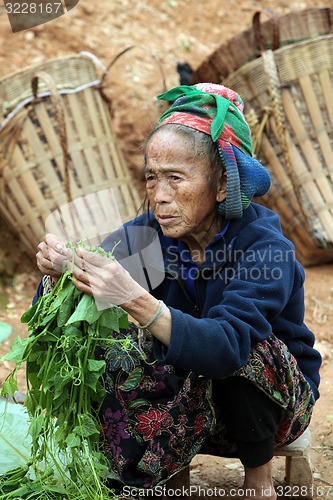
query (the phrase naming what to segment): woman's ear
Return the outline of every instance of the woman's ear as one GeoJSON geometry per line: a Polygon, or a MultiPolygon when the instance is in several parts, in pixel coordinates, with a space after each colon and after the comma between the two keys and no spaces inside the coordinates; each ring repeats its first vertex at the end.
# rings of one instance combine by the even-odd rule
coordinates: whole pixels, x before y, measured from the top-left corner
{"type": "Polygon", "coordinates": [[[219,181],[217,186],[216,201],[220,203],[221,202],[222,202],[226,199],[227,185],[227,176],[226,172],[224,172],[221,177],[219,181]]]}

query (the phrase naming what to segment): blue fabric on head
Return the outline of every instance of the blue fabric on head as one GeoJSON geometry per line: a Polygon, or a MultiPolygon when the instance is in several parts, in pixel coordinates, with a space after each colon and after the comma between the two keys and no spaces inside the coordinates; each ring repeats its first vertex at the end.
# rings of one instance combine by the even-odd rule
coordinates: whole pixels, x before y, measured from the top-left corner
{"type": "Polygon", "coordinates": [[[271,183],[270,175],[264,166],[256,159],[245,154],[234,146],[225,142],[224,148],[219,148],[220,155],[226,171],[228,186],[226,199],[218,205],[218,212],[227,219],[241,218],[243,214],[243,210],[248,207],[254,197],[261,197],[269,191],[271,183]]]}

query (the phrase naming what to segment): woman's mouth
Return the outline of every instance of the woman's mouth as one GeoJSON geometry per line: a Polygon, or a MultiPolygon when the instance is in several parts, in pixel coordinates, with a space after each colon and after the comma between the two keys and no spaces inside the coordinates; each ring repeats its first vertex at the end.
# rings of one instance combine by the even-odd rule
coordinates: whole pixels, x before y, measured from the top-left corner
{"type": "Polygon", "coordinates": [[[161,226],[167,225],[170,224],[175,221],[176,217],[171,215],[158,215],[157,218],[158,221],[161,226]]]}

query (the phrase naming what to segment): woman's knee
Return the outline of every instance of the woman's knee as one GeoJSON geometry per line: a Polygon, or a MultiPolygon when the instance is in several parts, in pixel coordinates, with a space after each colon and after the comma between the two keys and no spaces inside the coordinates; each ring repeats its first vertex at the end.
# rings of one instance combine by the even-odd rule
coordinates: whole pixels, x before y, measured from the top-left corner
{"type": "Polygon", "coordinates": [[[259,388],[251,382],[243,377],[230,377],[213,383],[213,399],[215,403],[221,409],[221,417],[234,438],[250,442],[261,441],[275,435],[279,425],[285,414],[285,410],[281,407],[259,388]]]}

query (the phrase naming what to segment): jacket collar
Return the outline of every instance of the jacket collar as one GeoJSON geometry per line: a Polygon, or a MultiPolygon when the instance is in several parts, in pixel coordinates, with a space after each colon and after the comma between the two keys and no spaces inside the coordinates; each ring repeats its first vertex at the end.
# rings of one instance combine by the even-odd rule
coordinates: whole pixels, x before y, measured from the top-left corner
{"type": "MultiPolygon", "coordinates": [[[[203,269],[216,269],[225,265],[230,258],[232,248],[235,241],[246,226],[255,220],[257,216],[254,208],[250,205],[244,212],[243,217],[239,219],[233,219],[229,221],[220,232],[216,234],[213,240],[208,246],[206,250],[206,261],[198,268],[203,269]]],[[[164,261],[165,271],[174,275],[178,274],[179,266],[183,263],[189,264],[191,261],[189,250],[186,244],[175,238],[171,238],[164,236],[160,226],[152,213],[149,213],[149,225],[156,229],[160,240],[164,261]]]]}

